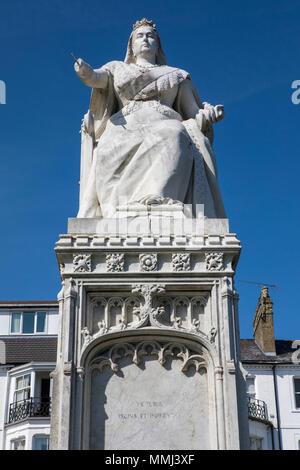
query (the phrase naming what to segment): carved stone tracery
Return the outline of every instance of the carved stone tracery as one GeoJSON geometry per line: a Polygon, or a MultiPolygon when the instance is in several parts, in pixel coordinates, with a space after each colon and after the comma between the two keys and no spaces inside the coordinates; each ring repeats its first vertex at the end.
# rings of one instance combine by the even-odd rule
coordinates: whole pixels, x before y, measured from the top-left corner
{"type": "Polygon", "coordinates": [[[113,372],[116,373],[120,370],[120,366],[118,362],[124,357],[130,358],[133,364],[138,366],[143,363],[143,358],[147,356],[156,356],[159,363],[164,366],[169,358],[182,360],[181,372],[186,372],[191,366],[195,367],[196,372],[199,372],[201,368],[206,370],[206,362],[201,349],[201,352],[197,354],[192,352],[184,345],[178,342],[171,342],[163,344],[156,341],[143,341],[137,344],[125,343],[113,346],[107,352],[96,357],[91,361],[90,366],[91,369],[98,369],[101,373],[106,366],[110,367],[113,372]]]}
{"type": "Polygon", "coordinates": [[[83,335],[83,347],[92,340],[105,334],[131,329],[137,329],[147,327],[154,327],[167,330],[174,329],[183,331],[202,336],[206,335],[208,340],[212,338],[209,335],[209,330],[205,331],[204,310],[207,303],[207,296],[202,295],[193,297],[181,295],[166,295],[164,284],[152,284],[137,284],[132,286],[131,292],[123,296],[107,295],[96,296],[91,297],[91,315],[84,334],[83,335]]]}

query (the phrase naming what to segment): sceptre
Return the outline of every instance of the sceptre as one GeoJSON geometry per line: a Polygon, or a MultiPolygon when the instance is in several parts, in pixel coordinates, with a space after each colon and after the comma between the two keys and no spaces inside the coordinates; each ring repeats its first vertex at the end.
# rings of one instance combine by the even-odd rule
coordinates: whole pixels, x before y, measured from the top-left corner
{"type": "Polygon", "coordinates": [[[76,63],[79,65],[80,65],[73,52],[71,52],[71,55],[76,63]]]}

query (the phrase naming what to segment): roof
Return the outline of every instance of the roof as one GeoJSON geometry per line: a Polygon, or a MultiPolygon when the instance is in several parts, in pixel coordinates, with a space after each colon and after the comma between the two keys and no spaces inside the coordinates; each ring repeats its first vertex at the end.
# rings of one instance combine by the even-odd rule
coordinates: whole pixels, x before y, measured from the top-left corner
{"type": "Polygon", "coordinates": [[[17,338],[5,337],[1,337],[1,342],[5,342],[5,364],[22,364],[35,361],[38,362],[56,362],[57,338],[55,337],[22,337],[17,338]]]}
{"type": "Polygon", "coordinates": [[[293,345],[294,341],[292,340],[275,340],[276,351],[276,355],[268,355],[264,354],[261,348],[259,347],[254,339],[241,339],[240,342],[241,354],[241,358],[242,362],[257,363],[293,363],[292,358],[292,354],[295,353],[296,349],[293,345]]]}
{"type": "Polygon", "coordinates": [[[10,305],[43,305],[45,304],[58,305],[58,301],[56,300],[46,300],[44,301],[0,301],[0,306],[3,305],[9,306],[10,305]]]}

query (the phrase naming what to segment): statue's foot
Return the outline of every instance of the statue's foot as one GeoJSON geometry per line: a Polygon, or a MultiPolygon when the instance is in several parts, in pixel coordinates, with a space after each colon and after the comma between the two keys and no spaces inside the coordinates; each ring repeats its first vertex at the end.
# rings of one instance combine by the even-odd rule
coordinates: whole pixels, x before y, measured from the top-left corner
{"type": "Polygon", "coordinates": [[[167,198],[161,197],[163,196],[153,195],[148,195],[144,197],[137,201],[139,204],[148,205],[159,205],[164,204],[168,205],[179,204],[183,204],[179,201],[177,201],[167,197],[167,198]]]}

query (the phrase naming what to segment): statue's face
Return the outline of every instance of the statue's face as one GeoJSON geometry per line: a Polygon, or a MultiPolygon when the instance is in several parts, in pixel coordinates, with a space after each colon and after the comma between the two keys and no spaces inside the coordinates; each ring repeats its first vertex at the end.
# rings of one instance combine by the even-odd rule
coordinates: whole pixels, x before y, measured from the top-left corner
{"type": "Polygon", "coordinates": [[[143,26],[134,31],[132,38],[132,47],[133,53],[136,57],[140,56],[145,57],[153,56],[152,57],[157,55],[159,45],[158,44],[158,39],[155,31],[151,27],[143,26]]]}

